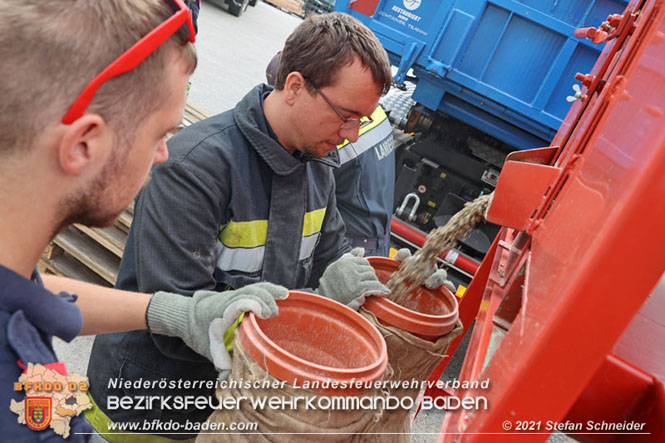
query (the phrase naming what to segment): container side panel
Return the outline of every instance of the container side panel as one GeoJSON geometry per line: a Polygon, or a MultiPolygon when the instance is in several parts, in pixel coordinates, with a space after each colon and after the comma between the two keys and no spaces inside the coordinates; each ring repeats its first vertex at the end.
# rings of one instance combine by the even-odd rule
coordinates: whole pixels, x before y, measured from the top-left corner
{"type": "Polygon", "coordinates": [[[544,0],[518,0],[520,3],[544,13],[572,26],[577,26],[581,24],[586,17],[590,8],[590,4],[595,2],[556,1],[552,0],[542,1],[544,0]]]}
{"type": "MultiPolygon", "coordinates": [[[[551,11],[552,16],[574,27],[578,27],[582,25],[587,18],[588,20],[588,14],[590,3],[598,3],[596,2],[587,2],[557,1],[554,7],[551,11]]],[[[548,10],[544,10],[545,13],[550,13],[548,10]]],[[[602,10],[602,8],[596,8],[596,10],[602,10]]],[[[592,10],[596,7],[593,5],[592,10]]],[[[544,2],[548,4],[552,2],[544,2]]]]}
{"type": "Polygon", "coordinates": [[[458,53],[461,46],[462,46],[473,23],[474,17],[458,10],[454,10],[452,14],[449,22],[441,37],[434,55],[435,60],[447,66],[451,65],[458,53]]]}
{"type": "Polygon", "coordinates": [[[541,26],[518,17],[514,15],[490,62],[482,81],[507,94],[512,96],[525,103],[531,103],[558,54],[565,42],[565,38],[541,26]]]}
{"type": "Polygon", "coordinates": [[[460,71],[474,78],[479,78],[482,74],[491,56],[495,43],[501,34],[502,30],[510,15],[508,11],[494,6],[488,6],[470,43],[462,58],[459,68],[460,71]]]}
{"type": "MultiPolygon", "coordinates": [[[[602,22],[606,20],[609,15],[614,14],[622,14],[628,3],[627,1],[619,0],[597,0],[594,5],[585,21],[577,27],[598,27],[602,22]]],[[[598,45],[601,50],[603,45],[598,45]]]]}
{"type": "Polygon", "coordinates": [[[558,80],[558,82],[549,101],[546,106],[545,111],[549,114],[554,116],[562,122],[566,115],[571,105],[566,101],[566,97],[574,95],[572,85],[578,82],[573,78],[577,72],[587,73],[590,72],[600,52],[582,45],[577,45],[575,52],[567,64],[562,76],[558,80]]]}

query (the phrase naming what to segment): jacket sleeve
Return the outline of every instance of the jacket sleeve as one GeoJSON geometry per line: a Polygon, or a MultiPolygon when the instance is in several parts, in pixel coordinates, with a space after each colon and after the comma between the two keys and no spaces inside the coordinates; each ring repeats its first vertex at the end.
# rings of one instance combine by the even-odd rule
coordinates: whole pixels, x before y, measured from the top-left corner
{"type": "Polygon", "coordinates": [[[332,185],[329,197],[326,213],[321,230],[321,237],[314,253],[312,271],[307,287],[314,288],[318,287],[319,280],[327,266],[339,258],[345,253],[352,249],[345,237],[345,226],[336,204],[335,187],[332,185]]]}
{"type": "MultiPolygon", "coordinates": [[[[216,242],[229,194],[229,185],[225,179],[229,174],[220,158],[214,159],[210,155],[218,151],[211,146],[195,146],[188,155],[168,161],[153,168],[152,178],[137,200],[132,228],[134,240],[134,258],[136,282],[139,292],[167,291],[189,296],[199,289],[217,290],[214,276],[217,253],[216,242]]],[[[154,343],[163,354],[185,360],[198,361],[203,358],[187,347],[181,339],[151,334],[154,343]]],[[[189,142],[186,136],[181,139],[175,137],[169,141],[169,149],[181,152],[183,147],[178,145],[189,142]]]]}
{"type": "MultiPolygon", "coordinates": [[[[216,285],[214,274],[216,259],[216,243],[228,198],[228,184],[224,178],[229,176],[226,171],[218,170],[216,176],[211,176],[210,165],[205,158],[194,158],[190,155],[185,158],[168,162],[153,169],[152,179],[139,197],[135,208],[134,235],[136,275],[139,290],[145,292],[161,290],[188,295],[199,289],[214,290],[216,285]]],[[[215,164],[223,169],[223,164],[218,159],[215,164]]],[[[206,147],[197,147],[196,150],[206,150],[206,147]]]]}

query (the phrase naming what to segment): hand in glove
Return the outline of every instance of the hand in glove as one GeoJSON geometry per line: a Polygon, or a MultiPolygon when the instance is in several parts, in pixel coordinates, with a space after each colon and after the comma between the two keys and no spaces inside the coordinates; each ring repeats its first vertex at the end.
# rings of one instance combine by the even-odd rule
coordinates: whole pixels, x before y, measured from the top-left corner
{"type": "Polygon", "coordinates": [[[314,291],[318,294],[346,305],[353,309],[357,309],[364,304],[366,297],[370,295],[384,296],[390,293],[389,289],[379,281],[374,270],[367,260],[363,258],[364,248],[354,248],[353,250],[345,254],[327,267],[319,281],[319,287],[314,291]]]}
{"type": "Polygon", "coordinates": [[[289,296],[286,288],[268,283],[257,283],[235,290],[220,292],[199,290],[190,297],[161,291],[154,294],[149,303],[146,315],[148,327],[151,333],[181,338],[190,348],[212,361],[217,369],[221,371],[220,376],[225,379],[231,368],[231,358],[224,344],[224,333],[243,312],[251,311],[261,318],[271,318],[279,312],[275,300],[283,300],[289,296]]]}
{"type": "MultiPolygon", "coordinates": [[[[443,269],[438,269],[435,265],[432,269],[432,273],[427,278],[424,283],[425,286],[430,289],[436,289],[443,285],[454,294],[456,293],[456,286],[449,280],[447,280],[447,272],[443,269]]],[[[411,251],[407,248],[402,248],[395,254],[394,259],[402,262],[413,258],[411,251]]]]}

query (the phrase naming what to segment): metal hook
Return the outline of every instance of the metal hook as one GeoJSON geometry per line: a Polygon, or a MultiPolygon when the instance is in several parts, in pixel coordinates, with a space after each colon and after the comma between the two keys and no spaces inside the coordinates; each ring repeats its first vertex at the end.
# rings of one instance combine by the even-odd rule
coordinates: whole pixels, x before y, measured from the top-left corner
{"type": "Polygon", "coordinates": [[[403,200],[399,208],[397,209],[396,214],[397,216],[401,217],[408,204],[412,196],[415,200],[415,203],[408,217],[408,221],[414,221],[416,217],[416,211],[419,206],[420,202],[419,196],[413,192],[406,195],[403,200]]]}

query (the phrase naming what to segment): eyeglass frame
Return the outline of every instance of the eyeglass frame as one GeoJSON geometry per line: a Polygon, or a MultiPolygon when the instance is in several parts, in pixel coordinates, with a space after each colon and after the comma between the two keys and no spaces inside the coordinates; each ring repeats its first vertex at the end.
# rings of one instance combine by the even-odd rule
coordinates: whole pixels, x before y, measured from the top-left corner
{"type": "Polygon", "coordinates": [[[164,0],[172,10],[174,5],[179,8],[166,20],[139,40],[112,62],[93,79],[88,84],[71,105],[62,120],[63,124],[69,125],[84,115],[99,87],[107,81],[113,78],[126,73],[134,69],[156,50],[184,25],[186,25],[187,39],[190,43],[195,43],[195,30],[190,9],[182,0],[164,0]]]}
{"type": "Polygon", "coordinates": [[[373,119],[369,116],[361,117],[360,119],[352,118],[344,116],[340,109],[335,105],[332,102],[321,90],[313,81],[305,77],[304,76],[305,81],[310,83],[316,92],[321,95],[324,100],[343,122],[339,129],[354,129],[358,127],[363,123],[368,122],[366,124],[373,123],[373,119]]]}

